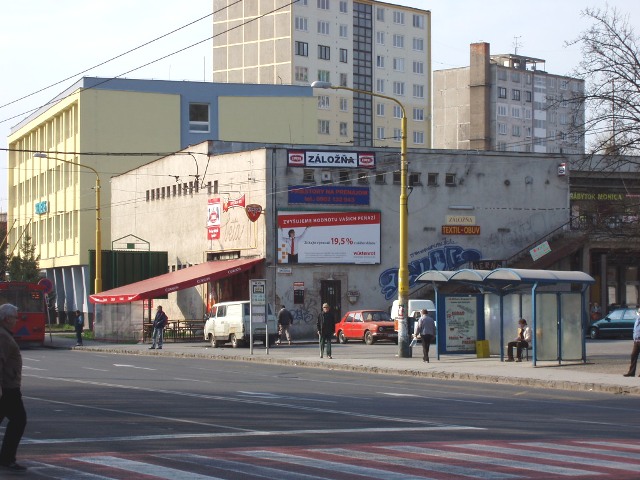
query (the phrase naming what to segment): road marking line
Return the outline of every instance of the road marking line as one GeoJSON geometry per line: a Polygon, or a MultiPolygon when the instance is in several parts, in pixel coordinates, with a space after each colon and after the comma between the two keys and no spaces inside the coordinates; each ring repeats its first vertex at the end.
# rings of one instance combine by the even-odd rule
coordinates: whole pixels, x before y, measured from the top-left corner
{"type": "Polygon", "coordinates": [[[383,395],[402,397],[414,397],[427,399],[438,400],[443,400],[449,402],[469,403],[476,404],[489,405],[493,405],[493,402],[486,402],[467,400],[461,400],[449,398],[441,397],[426,396],[422,395],[405,393],[385,392],[376,392],[383,395]]]}
{"type": "Polygon", "coordinates": [[[529,446],[546,449],[559,450],[565,453],[569,448],[572,453],[580,453],[602,455],[624,458],[627,459],[640,460],[640,453],[629,452],[610,450],[603,450],[600,448],[592,448],[573,445],[569,446],[569,447],[546,442],[516,442],[517,445],[529,446]]]}
{"type": "Polygon", "coordinates": [[[116,367],[121,367],[137,369],[148,370],[154,371],[158,369],[155,368],[141,367],[133,365],[127,364],[112,364],[116,367]]]}
{"type": "Polygon", "coordinates": [[[78,443],[98,443],[124,441],[143,441],[189,439],[200,438],[219,438],[232,437],[236,438],[251,437],[256,437],[310,435],[330,435],[352,433],[375,433],[398,432],[424,432],[470,430],[485,430],[481,428],[455,426],[424,427],[368,428],[329,429],[266,431],[252,431],[205,433],[170,434],[106,437],[86,438],[57,438],[43,439],[23,438],[21,444],[55,444],[78,443]]]}
{"type": "Polygon", "coordinates": [[[32,461],[26,461],[25,464],[29,468],[29,472],[33,472],[37,474],[41,474],[47,478],[51,478],[63,480],[113,480],[113,478],[95,474],[84,472],[66,467],[62,467],[40,462],[32,461]]]}

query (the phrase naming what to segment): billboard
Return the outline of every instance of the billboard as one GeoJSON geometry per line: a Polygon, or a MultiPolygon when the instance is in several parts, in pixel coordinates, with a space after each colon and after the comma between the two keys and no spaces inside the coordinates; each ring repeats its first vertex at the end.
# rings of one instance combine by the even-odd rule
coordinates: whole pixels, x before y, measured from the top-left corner
{"type": "Polygon", "coordinates": [[[345,212],[289,211],[278,213],[277,243],[278,247],[278,264],[312,263],[380,264],[380,212],[345,212]]]}
{"type": "Polygon", "coordinates": [[[288,167],[325,168],[375,168],[375,154],[371,152],[335,151],[317,151],[295,150],[288,150],[288,167]]]}

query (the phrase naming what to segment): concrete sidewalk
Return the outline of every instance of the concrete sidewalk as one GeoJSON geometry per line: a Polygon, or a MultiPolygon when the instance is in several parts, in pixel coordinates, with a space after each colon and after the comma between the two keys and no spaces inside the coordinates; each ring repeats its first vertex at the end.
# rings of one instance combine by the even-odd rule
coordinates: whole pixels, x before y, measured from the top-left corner
{"type": "Polygon", "coordinates": [[[533,387],[640,395],[640,377],[622,377],[627,370],[632,346],[630,341],[596,342],[587,344],[587,363],[567,362],[560,365],[556,362],[538,362],[535,368],[530,361],[506,363],[495,357],[479,359],[474,355],[442,355],[439,359],[435,358],[435,346],[432,346],[432,358],[430,363],[421,362],[422,351],[420,345],[413,348],[413,358],[399,358],[397,344],[377,343],[371,347],[355,341],[347,344],[333,344],[333,359],[319,358],[318,344],[314,342],[295,342],[291,345],[275,346],[266,350],[263,345],[254,345],[252,354],[249,348],[234,349],[229,346],[213,348],[206,342],[165,342],[162,350],[149,350],[149,344],[116,344],[85,340],[83,347],[76,347],[74,335],[46,334],[45,347],[98,351],[115,354],[172,356],[253,362],[317,368],[453,380],[508,384],[533,387]]]}

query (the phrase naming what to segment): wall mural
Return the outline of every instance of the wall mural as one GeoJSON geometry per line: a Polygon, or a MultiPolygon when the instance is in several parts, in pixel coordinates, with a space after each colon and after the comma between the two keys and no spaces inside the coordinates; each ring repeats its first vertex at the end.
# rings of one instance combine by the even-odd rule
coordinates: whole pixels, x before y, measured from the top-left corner
{"type": "MultiPolygon", "coordinates": [[[[429,270],[436,270],[451,271],[468,262],[477,261],[481,259],[482,255],[480,251],[475,249],[466,249],[459,245],[455,244],[453,240],[445,239],[444,241],[436,243],[421,250],[410,254],[410,259],[408,267],[409,273],[409,288],[414,287],[416,278],[421,274],[429,270]]],[[[379,278],[379,284],[381,287],[381,292],[387,301],[397,296],[398,286],[398,268],[391,268],[382,272],[379,278]]]]}

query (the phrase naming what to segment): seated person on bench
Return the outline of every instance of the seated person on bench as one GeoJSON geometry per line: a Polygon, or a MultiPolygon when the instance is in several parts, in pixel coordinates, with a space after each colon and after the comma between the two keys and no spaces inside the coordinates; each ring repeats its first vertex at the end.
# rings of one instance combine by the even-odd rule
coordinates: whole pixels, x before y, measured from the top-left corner
{"type": "Polygon", "coordinates": [[[532,334],[531,329],[527,324],[526,319],[520,319],[518,322],[517,338],[513,341],[508,343],[508,358],[506,361],[510,362],[514,362],[513,349],[515,346],[517,349],[517,362],[522,362],[522,351],[524,348],[528,348],[531,343],[531,338],[532,334]]]}

